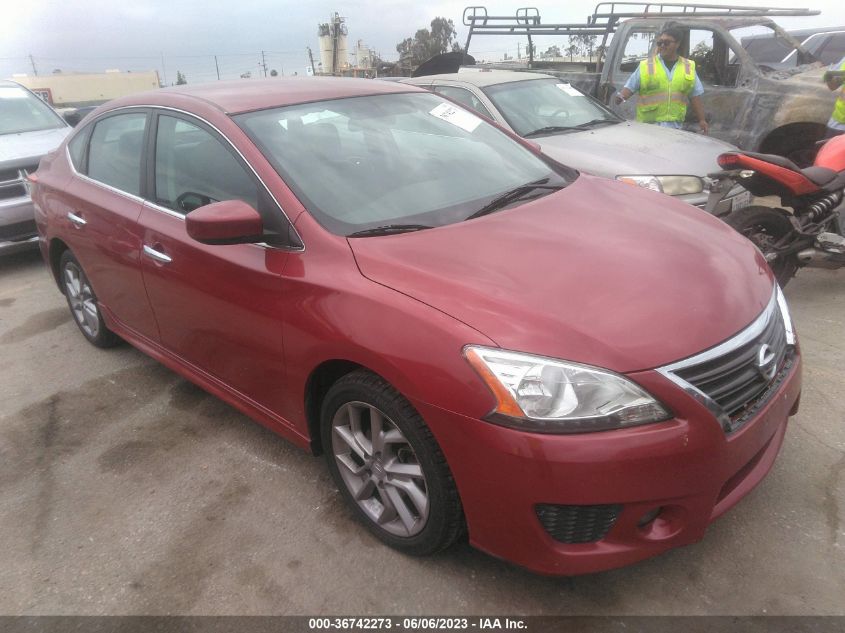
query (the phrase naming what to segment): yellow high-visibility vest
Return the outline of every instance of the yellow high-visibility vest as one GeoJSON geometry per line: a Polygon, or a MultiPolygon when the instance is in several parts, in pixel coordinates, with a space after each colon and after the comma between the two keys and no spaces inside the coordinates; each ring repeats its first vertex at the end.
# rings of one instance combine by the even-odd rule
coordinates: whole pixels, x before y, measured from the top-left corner
{"type": "Polygon", "coordinates": [[[644,123],[665,122],[683,122],[686,116],[688,95],[694,88],[696,76],[695,62],[681,57],[677,60],[671,82],[663,65],[653,56],[641,62],[639,67],[640,77],[640,87],[637,108],[637,120],[644,123]]]}
{"type": "MultiPolygon", "coordinates": [[[[835,121],[845,124],[845,84],[839,90],[838,98],[837,98],[832,116],[835,121]]],[[[843,62],[839,69],[841,71],[845,71],[845,62],[843,62]]]]}

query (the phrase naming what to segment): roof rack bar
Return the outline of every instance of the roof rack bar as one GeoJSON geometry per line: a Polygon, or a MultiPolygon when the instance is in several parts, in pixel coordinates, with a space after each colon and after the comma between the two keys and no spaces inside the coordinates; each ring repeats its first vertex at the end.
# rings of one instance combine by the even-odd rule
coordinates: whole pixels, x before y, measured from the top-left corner
{"type": "Polygon", "coordinates": [[[474,35],[493,35],[524,34],[529,32],[533,35],[578,34],[590,34],[603,35],[607,30],[603,27],[586,27],[583,25],[543,25],[539,27],[511,26],[504,26],[497,28],[488,26],[472,30],[474,35]]]}
{"type": "MultiPolygon", "coordinates": [[[[675,18],[757,17],[808,16],[820,15],[821,11],[804,8],[769,8],[744,5],[696,4],[665,2],[638,2],[622,0],[599,2],[585,23],[543,24],[536,7],[524,7],[517,9],[516,14],[509,16],[489,16],[485,6],[467,6],[463,13],[463,25],[470,27],[463,53],[468,53],[472,35],[527,35],[530,43],[532,36],[545,35],[591,35],[602,36],[602,49],[606,44],[611,34],[615,32],[620,20],[628,18],[657,17],[670,19],[675,18]]],[[[532,50],[529,46],[529,61],[533,58],[532,50]]]]}
{"type": "Polygon", "coordinates": [[[657,15],[664,17],[686,17],[695,16],[699,17],[784,16],[808,16],[819,15],[821,11],[804,8],[770,8],[755,6],[706,4],[631,2],[623,1],[621,2],[601,2],[597,4],[592,16],[588,18],[588,23],[595,24],[602,18],[609,20],[657,15]]]}

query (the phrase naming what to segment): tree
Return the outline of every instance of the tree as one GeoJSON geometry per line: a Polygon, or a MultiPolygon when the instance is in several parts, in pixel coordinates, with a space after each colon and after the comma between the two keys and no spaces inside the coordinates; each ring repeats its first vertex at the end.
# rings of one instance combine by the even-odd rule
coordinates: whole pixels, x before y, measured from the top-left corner
{"type": "Polygon", "coordinates": [[[176,81],[176,85],[182,85],[187,84],[187,81],[185,77],[181,72],[177,70],[176,81]]]}
{"type": "Polygon", "coordinates": [[[571,43],[568,47],[567,46],[566,52],[570,57],[570,61],[573,61],[574,55],[578,53],[578,48],[576,45],[571,43]]]}
{"type": "Polygon", "coordinates": [[[605,45],[600,45],[596,47],[595,51],[597,59],[599,62],[603,59],[606,54],[607,50],[607,46],[605,45]]]}
{"type": "Polygon", "coordinates": [[[596,35],[580,34],[578,35],[570,36],[570,44],[576,45],[577,52],[588,55],[590,59],[597,40],[596,35]]]}
{"type": "Polygon", "coordinates": [[[711,48],[706,41],[701,41],[692,49],[691,53],[691,57],[703,57],[710,53],[712,49],[711,48]]]}
{"type": "Polygon", "coordinates": [[[395,47],[400,56],[400,60],[407,65],[416,66],[436,55],[444,53],[451,50],[456,52],[462,50],[460,45],[454,40],[457,34],[452,20],[436,16],[431,22],[431,29],[418,29],[413,38],[406,38],[395,47]]]}
{"type": "Polygon", "coordinates": [[[553,45],[548,48],[543,55],[543,57],[554,58],[561,57],[561,52],[559,46],[553,45]]]}
{"type": "Polygon", "coordinates": [[[271,69],[270,74],[271,77],[277,77],[278,75],[278,74],[277,70],[273,69],[271,69]]]}

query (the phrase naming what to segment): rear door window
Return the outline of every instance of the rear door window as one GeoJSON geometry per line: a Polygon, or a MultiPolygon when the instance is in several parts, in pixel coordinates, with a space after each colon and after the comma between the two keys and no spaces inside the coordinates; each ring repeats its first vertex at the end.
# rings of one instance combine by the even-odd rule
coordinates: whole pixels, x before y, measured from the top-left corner
{"type": "Polygon", "coordinates": [[[87,175],[91,178],[119,190],[136,196],[140,196],[141,168],[142,157],[147,118],[147,113],[135,112],[110,116],[97,122],[92,132],[88,152],[88,164],[87,175]]]}

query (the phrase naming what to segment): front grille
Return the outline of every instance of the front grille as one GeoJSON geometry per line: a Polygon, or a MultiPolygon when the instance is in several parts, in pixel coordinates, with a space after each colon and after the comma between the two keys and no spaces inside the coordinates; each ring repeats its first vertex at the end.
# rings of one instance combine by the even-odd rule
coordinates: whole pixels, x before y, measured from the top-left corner
{"type": "Polygon", "coordinates": [[[559,505],[539,504],[535,508],[538,518],[546,531],[557,541],[569,544],[589,543],[597,541],[605,537],[616,521],[622,509],[622,505],[559,505]]]}
{"type": "Polygon", "coordinates": [[[36,224],[34,220],[25,221],[3,226],[0,226],[0,241],[15,241],[29,238],[37,234],[36,224]]]}
{"type": "Polygon", "coordinates": [[[33,173],[37,168],[37,164],[29,167],[0,170],[0,200],[9,199],[28,196],[29,194],[26,184],[26,177],[28,173],[33,173]]]}
{"type": "Polygon", "coordinates": [[[719,354],[702,354],[699,362],[695,357],[667,369],[667,375],[674,375],[709,399],[708,406],[716,409],[726,432],[730,433],[739,429],[775,393],[791,367],[793,347],[788,344],[784,318],[774,299],[757,321],[731,340],[719,346],[719,354]]]}

